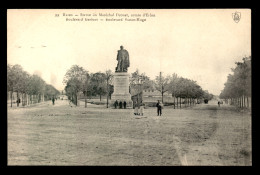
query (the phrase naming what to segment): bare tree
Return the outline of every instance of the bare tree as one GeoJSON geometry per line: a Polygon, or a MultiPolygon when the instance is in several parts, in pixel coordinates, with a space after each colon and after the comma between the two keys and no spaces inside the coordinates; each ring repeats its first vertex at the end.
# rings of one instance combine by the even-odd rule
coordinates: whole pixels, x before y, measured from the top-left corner
{"type": "Polygon", "coordinates": [[[156,85],[156,89],[161,92],[162,97],[162,101],[163,103],[163,99],[164,93],[170,90],[170,78],[171,80],[170,76],[165,76],[167,77],[162,76],[162,72],[161,71],[158,77],[157,75],[155,81],[156,85]]]}

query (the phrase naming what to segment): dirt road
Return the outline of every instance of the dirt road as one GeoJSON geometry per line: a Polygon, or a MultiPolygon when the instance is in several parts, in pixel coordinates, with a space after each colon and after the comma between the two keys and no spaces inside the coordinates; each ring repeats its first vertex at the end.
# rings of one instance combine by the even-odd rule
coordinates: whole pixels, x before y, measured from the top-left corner
{"type": "Polygon", "coordinates": [[[58,100],[54,106],[50,101],[30,107],[22,108],[8,109],[8,165],[130,165],[153,165],[157,166],[192,165],[252,165],[251,158],[251,114],[238,112],[233,107],[225,105],[218,107],[216,102],[209,104],[201,104],[191,108],[179,109],[174,109],[165,107],[163,110],[163,116],[159,117],[156,114],[156,108],[145,109],[145,115],[137,117],[133,115],[133,109],[108,109],[102,106],[88,104],[86,109],[83,104],[79,107],[73,107],[69,106],[67,101],[58,100]]]}

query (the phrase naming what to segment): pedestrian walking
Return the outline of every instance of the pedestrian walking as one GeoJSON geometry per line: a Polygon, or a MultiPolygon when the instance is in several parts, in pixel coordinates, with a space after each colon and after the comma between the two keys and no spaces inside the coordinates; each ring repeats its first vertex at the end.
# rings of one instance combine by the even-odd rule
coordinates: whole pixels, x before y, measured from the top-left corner
{"type": "Polygon", "coordinates": [[[18,98],[17,101],[17,107],[19,107],[20,102],[20,98],[18,98]]]}
{"type": "Polygon", "coordinates": [[[134,113],[135,115],[139,115],[137,102],[135,102],[134,105],[134,113]]]}
{"type": "Polygon", "coordinates": [[[140,106],[140,115],[142,115],[143,117],[144,112],[144,108],[145,104],[141,101],[140,106]]]}
{"type": "Polygon", "coordinates": [[[220,101],[218,101],[218,105],[220,108],[220,101]]]}
{"type": "Polygon", "coordinates": [[[119,104],[119,108],[122,109],[122,101],[120,101],[119,104]]]}
{"type": "Polygon", "coordinates": [[[157,111],[157,116],[161,115],[159,116],[161,116],[162,112],[162,104],[159,99],[157,105],[156,103],[157,111]]]}
{"type": "Polygon", "coordinates": [[[118,103],[117,99],[114,104],[115,108],[116,109],[117,109],[118,103]]]}
{"type": "Polygon", "coordinates": [[[55,98],[53,96],[52,100],[53,106],[55,103],[55,98]]]}
{"type": "Polygon", "coordinates": [[[126,109],[126,101],[124,101],[123,106],[124,104],[124,109],[126,109]]]}

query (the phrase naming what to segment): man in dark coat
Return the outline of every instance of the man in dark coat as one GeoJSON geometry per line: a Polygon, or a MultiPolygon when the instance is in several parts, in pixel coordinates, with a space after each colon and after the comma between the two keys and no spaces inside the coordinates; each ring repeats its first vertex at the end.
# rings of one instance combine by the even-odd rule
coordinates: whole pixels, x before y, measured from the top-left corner
{"type": "Polygon", "coordinates": [[[119,108],[122,109],[122,101],[120,101],[119,104],[119,108]]]}
{"type": "Polygon", "coordinates": [[[52,97],[52,102],[54,106],[55,103],[55,99],[56,98],[52,97]]]}
{"type": "Polygon", "coordinates": [[[159,116],[161,116],[162,112],[162,110],[161,112],[162,107],[159,100],[158,101],[157,105],[156,103],[157,111],[157,116],[161,115],[159,116]]]}
{"type": "Polygon", "coordinates": [[[19,108],[20,99],[19,97],[17,100],[17,105],[19,108]]]}
{"type": "Polygon", "coordinates": [[[116,100],[114,104],[115,105],[115,109],[116,109],[118,105],[118,101],[116,100]]]}
{"type": "Polygon", "coordinates": [[[124,104],[124,109],[126,109],[126,101],[124,101],[123,106],[124,104]]]}

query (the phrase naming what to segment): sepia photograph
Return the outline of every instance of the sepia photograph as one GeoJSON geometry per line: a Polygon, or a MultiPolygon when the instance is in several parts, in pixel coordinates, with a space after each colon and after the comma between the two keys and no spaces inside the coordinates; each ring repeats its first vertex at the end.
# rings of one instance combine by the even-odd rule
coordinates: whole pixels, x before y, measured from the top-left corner
{"type": "Polygon", "coordinates": [[[252,166],[252,141],[251,58],[251,9],[239,9],[228,9],[7,9],[7,166],[14,166],[134,166],[252,166]]]}

